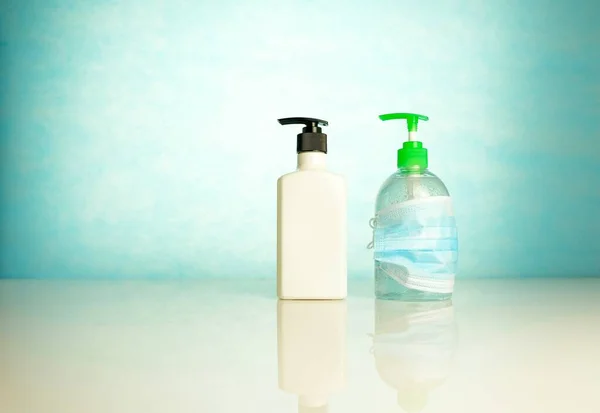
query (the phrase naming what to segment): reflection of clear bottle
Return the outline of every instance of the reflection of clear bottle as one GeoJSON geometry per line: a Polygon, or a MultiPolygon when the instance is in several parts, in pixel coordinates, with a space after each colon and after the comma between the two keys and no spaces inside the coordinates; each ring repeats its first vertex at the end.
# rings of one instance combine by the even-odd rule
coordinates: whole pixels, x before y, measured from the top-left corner
{"type": "Polygon", "coordinates": [[[278,367],[279,387],[284,391],[298,395],[298,412],[303,413],[326,413],[330,395],[341,390],[345,385],[346,301],[306,301],[278,300],[278,367]]]}
{"type": "Polygon", "coordinates": [[[398,392],[397,397],[398,404],[407,412],[417,412],[422,410],[427,402],[428,395],[431,390],[443,383],[449,374],[457,343],[457,329],[454,317],[452,301],[426,302],[408,302],[384,300],[375,300],[375,330],[373,338],[373,350],[376,368],[381,379],[398,392]]]}
{"type": "Polygon", "coordinates": [[[394,113],[379,116],[383,120],[406,119],[408,124],[409,138],[398,151],[397,170],[382,185],[377,196],[375,214],[372,223],[374,234],[375,293],[377,298],[412,301],[442,300],[451,298],[457,262],[457,230],[450,195],[444,183],[435,175],[428,170],[428,154],[422,143],[416,140],[418,120],[429,120],[426,116],[409,113],[394,113]]]}

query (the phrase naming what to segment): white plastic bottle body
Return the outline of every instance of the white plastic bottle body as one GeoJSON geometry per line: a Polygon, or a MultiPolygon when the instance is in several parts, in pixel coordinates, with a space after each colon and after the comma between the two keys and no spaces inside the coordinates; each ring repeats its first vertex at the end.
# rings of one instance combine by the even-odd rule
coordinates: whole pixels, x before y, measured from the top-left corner
{"type": "Polygon", "coordinates": [[[347,294],[347,269],[346,252],[347,248],[346,197],[346,186],[344,178],[325,169],[326,154],[318,152],[307,152],[298,154],[298,170],[283,176],[278,180],[277,199],[277,287],[279,299],[344,299],[347,294]]]}

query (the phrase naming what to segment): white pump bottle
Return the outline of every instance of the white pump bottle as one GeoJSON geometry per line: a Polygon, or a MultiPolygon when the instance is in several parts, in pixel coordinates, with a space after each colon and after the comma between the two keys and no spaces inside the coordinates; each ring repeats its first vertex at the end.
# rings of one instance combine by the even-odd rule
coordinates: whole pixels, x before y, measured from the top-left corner
{"type": "Polygon", "coordinates": [[[277,287],[279,299],[343,299],[347,296],[346,229],[346,186],[344,178],[326,170],[327,137],[319,125],[328,126],[328,121],[311,118],[287,118],[278,120],[282,125],[293,124],[301,124],[306,125],[297,138],[298,169],[279,178],[277,190],[277,287]]]}

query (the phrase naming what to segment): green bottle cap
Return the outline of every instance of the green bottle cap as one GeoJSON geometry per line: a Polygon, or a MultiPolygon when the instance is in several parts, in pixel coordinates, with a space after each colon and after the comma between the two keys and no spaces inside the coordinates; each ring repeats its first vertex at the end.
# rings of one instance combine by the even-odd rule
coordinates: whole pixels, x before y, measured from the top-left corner
{"type": "Polygon", "coordinates": [[[422,142],[416,140],[416,135],[418,128],[418,121],[422,120],[426,121],[430,119],[427,116],[413,113],[392,113],[381,115],[378,117],[383,121],[399,119],[406,119],[408,131],[409,132],[408,141],[404,142],[402,148],[398,149],[397,164],[398,168],[421,169],[426,169],[428,166],[428,160],[427,149],[423,147],[422,142]]]}

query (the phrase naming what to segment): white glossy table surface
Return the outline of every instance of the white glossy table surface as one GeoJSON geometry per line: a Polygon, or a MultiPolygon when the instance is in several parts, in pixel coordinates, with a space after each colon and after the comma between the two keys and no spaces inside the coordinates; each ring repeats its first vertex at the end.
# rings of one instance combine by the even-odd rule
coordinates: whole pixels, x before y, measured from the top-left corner
{"type": "Polygon", "coordinates": [[[341,412],[545,412],[600,413],[600,279],[552,279],[548,280],[498,280],[458,281],[453,303],[411,304],[374,301],[371,282],[351,282],[349,299],[337,302],[279,302],[274,298],[274,282],[265,280],[197,281],[78,281],[0,280],[0,413],[187,412],[341,412]]]}

